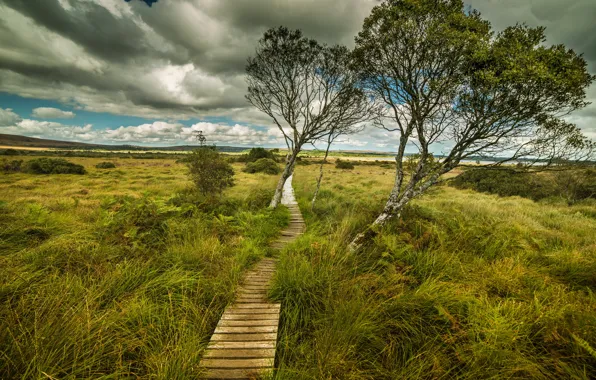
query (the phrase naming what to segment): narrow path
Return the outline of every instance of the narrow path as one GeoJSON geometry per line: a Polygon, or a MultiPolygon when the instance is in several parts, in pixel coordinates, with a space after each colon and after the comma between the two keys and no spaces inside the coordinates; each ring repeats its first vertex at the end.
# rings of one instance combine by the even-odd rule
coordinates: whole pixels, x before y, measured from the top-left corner
{"type": "MultiPolygon", "coordinates": [[[[268,372],[273,370],[274,366],[280,308],[280,304],[268,302],[267,291],[275,269],[275,258],[264,258],[247,273],[238,291],[235,303],[227,307],[218,324],[201,361],[201,366],[207,369],[205,379],[253,379],[268,372]]],[[[272,244],[273,248],[280,249],[304,232],[305,224],[294,196],[291,176],[286,182],[283,191],[282,203],[288,207],[291,213],[290,224],[282,233],[280,238],[272,244]]]]}

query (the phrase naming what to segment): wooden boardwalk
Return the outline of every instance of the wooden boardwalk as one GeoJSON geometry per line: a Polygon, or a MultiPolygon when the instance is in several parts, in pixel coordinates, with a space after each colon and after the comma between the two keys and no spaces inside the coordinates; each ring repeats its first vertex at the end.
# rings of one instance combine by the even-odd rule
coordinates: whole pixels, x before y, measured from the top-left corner
{"type": "MultiPolygon", "coordinates": [[[[270,302],[267,298],[267,291],[275,270],[275,258],[264,258],[247,273],[238,291],[235,303],[226,308],[212,336],[200,365],[206,370],[204,378],[209,379],[254,379],[273,370],[275,363],[275,357],[280,308],[280,304],[270,302]]],[[[283,231],[280,238],[272,244],[273,248],[280,249],[304,232],[305,226],[302,216],[294,198],[290,177],[286,182],[282,203],[288,207],[291,213],[290,225],[283,231]]]]}

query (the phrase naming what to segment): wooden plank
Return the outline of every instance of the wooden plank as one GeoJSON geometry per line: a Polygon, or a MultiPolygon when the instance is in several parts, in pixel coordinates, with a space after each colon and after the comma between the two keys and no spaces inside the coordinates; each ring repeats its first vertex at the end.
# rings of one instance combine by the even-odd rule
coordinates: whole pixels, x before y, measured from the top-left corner
{"type": "Polygon", "coordinates": [[[227,334],[250,333],[276,333],[278,329],[277,325],[273,326],[247,326],[243,327],[229,326],[217,326],[214,332],[216,334],[227,334]]]}
{"type": "Polygon", "coordinates": [[[276,341],[244,341],[240,342],[213,342],[208,344],[208,350],[229,349],[275,349],[276,345],[276,341]]]}
{"type": "Polygon", "coordinates": [[[273,366],[274,358],[254,358],[252,359],[204,359],[201,363],[203,367],[210,368],[229,368],[233,369],[256,368],[264,368],[273,366]]]}
{"type": "Polygon", "coordinates": [[[265,308],[249,309],[231,307],[225,310],[231,314],[270,314],[274,313],[279,314],[279,309],[269,309],[265,308]]]}
{"type": "Polygon", "coordinates": [[[221,379],[238,380],[243,379],[247,380],[251,379],[255,379],[259,376],[267,372],[267,369],[209,369],[201,378],[208,379],[221,379]]]}
{"type": "Polygon", "coordinates": [[[244,305],[233,305],[232,308],[249,309],[253,308],[258,309],[266,309],[271,310],[278,309],[280,308],[280,304],[260,303],[252,303],[254,304],[244,305]]]}
{"type": "Polygon", "coordinates": [[[232,314],[227,312],[220,318],[223,320],[247,320],[245,321],[252,320],[279,320],[279,313],[275,313],[267,314],[263,313],[255,314],[232,314]]]}
{"type": "Polygon", "coordinates": [[[276,341],[277,337],[277,333],[266,333],[244,334],[222,334],[216,333],[212,335],[211,341],[216,342],[231,342],[254,341],[260,341],[258,342],[267,341],[276,341]]]}
{"type": "Polygon", "coordinates": [[[269,358],[274,359],[276,350],[273,348],[268,348],[266,349],[213,349],[209,350],[205,353],[204,358],[269,358]]]}
{"type": "Polygon", "coordinates": [[[278,320],[227,320],[221,319],[218,324],[218,326],[255,326],[278,326],[278,320]]]}

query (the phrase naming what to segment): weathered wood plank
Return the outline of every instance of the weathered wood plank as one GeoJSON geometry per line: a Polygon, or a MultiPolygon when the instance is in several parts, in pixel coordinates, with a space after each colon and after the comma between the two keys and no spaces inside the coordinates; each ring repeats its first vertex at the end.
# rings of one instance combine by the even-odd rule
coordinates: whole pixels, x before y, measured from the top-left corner
{"type": "Polygon", "coordinates": [[[251,308],[258,309],[265,309],[272,310],[281,308],[279,303],[275,304],[271,303],[252,303],[254,304],[242,305],[232,305],[232,308],[249,309],[253,309],[251,308]]]}
{"type": "Polygon", "coordinates": [[[250,333],[276,333],[278,329],[277,325],[273,326],[246,326],[242,327],[228,326],[217,326],[214,332],[216,334],[227,334],[250,333]]]}
{"type": "Polygon", "coordinates": [[[221,319],[218,324],[218,326],[278,326],[278,320],[233,320],[221,319]]]}
{"type": "Polygon", "coordinates": [[[211,349],[206,352],[204,356],[206,358],[244,358],[248,359],[253,358],[268,358],[275,359],[275,349],[273,348],[262,349],[261,347],[257,349],[211,349]]]}
{"type": "Polygon", "coordinates": [[[221,349],[275,349],[276,345],[276,341],[243,341],[241,342],[213,342],[209,343],[208,348],[209,350],[214,349],[214,350],[221,349]]]}
{"type": "Polygon", "coordinates": [[[226,320],[279,320],[279,313],[272,313],[268,314],[264,313],[254,314],[232,314],[227,312],[222,315],[221,319],[226,320]]]}
{"type": "Polygon", "coordinates": [[[279,310],[277,309],[268,309],[264,308],[254,309],[248,309],[238,308],[234,307],[237,305],[232,305],[232,307],[228,308],[226,311],[232,314],[268,314],[275,313],[279,314],[279,310]]]}
{"type": "Polygon", "coordinates": [[[273,367],[274,358],[254,358],[252,359],[205,359],[202,361],[202,365],[207,368],[218,368],[222,369],[226,368],[236,369],[273,367]]]}
{"type": "Polygon", "coordinates": [[[204,379],[227,379],[231,380],[250,379],[256,379],[256,377],[265,373],[265,369],[209,369],[203,376],[204,379]]]}
{"type": "Polygon", "coordinates": [[[244,334],[222,334],[216,333],[212,335],[211,341],[216,342],[232,342],[255,341],[259,342],[270,341],[276,341],[277,337],[277,333],[266,333],[244,334]]]}

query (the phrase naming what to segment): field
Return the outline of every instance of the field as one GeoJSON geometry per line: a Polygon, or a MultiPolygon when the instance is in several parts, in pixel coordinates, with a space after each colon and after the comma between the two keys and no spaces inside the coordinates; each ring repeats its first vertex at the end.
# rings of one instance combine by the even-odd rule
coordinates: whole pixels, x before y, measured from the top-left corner
{"type": "Polygon", "coordinates": [[[220,199],[207,204],[194,202],[183,165],[171,160],[114,159],[117,169],[100,170],[93,167],[106,159],[68,158],[87,167],[88,174],[43,176],[18,173],[0,176],[0,378],[196,378],[202,352],[225,305],[230,301],[243,271],[260,256],[279,254],[278,268],[270,296],[282,303],[276,379],[497,379],[518,378],[549,379],[595,379],[596,375],[596,201],[590,199],[570,204],[551,197],[537,202],[522,197],[502,197],[441,185],[417,200],[364,251],[355,255],[347,253],[346,244],[380,212],[393,180],[393,169],[376,165],[357,165],[354,170],[339,170],[328,164],[315,210],[309,208],[319,167],[298,164],[294,178],[294,188],[308,227],[306,234],[278,254],[266,248],[289,218],[285,209],[270,211],[265,208],[278,177],[241,173],[242,164],[235,164],[236,184],[220,199]]]}
{"type": "Polygon", "coordinates": [[[237,185],[215,204],[194,205],[178,193],[189,187],[184,166],[172,160],[113,160],[118,168],[110,170],[94,169],[95,164],[106,159],[70,159],[84,165],[89,173],[85,175],[59,175],[1,174],[0,182],[0,378],[141,378],[184,379],[196,377],[202,352],[226,304],[233,299],[234,290],[242,273],[251,263],[268,253],[267,244],[288,220],[285,210],[269,211],[265,209],[277,179],[271,176],[245,175],[236,167],[237,185]]]}

